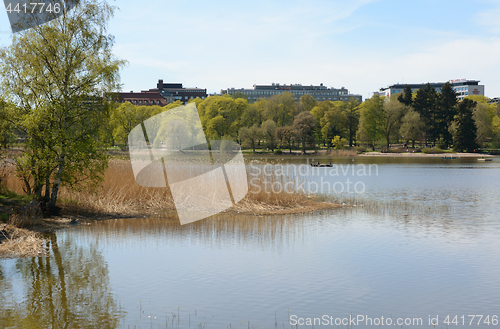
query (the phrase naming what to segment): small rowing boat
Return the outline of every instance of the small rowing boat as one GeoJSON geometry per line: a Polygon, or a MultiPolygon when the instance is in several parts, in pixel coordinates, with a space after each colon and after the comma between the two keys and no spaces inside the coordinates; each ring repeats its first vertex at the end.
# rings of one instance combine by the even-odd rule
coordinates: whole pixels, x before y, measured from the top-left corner
{"type": "Polygon", "coordinates": [[[330,163],[331,164],[321,164],[317,163],[319,164],[311,164],[312,167],[331,167],[334,165],[330,163]]]}

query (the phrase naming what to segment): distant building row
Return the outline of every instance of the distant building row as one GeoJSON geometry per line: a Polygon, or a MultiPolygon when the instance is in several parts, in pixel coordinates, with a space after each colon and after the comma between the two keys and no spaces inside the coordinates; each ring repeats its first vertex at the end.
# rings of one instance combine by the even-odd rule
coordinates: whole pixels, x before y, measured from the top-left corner
{"type": "MultiPolygon", "coordinates": [[[[361,103],[363,96],[350,94],[347,89],[343,87],[339,89],[325,87],[322,83],[318,86],[303,86],[299,84],[291,85],[282,85],[273,83],[272,85],[254,85],[254,89],[238,89],[232,88],[225,90],[221,90],[221,94],[227,94],[232,95],[236,92],[246,95],[249,101],[255,101],[260,98],[267,98],[287,92],[291,92],[294,96],[295,100],[299,101],[301,96],[308,94],[318,101],[347,101],[354,99],[361,103]]],[[[204,99],[208,96],[206,89],[196,88],[184,88],[181,83],[165,83],[160,79],[157,84],[157,88],[139,92],[128,92],[119,93],[119,102],[129,102],[136,105],[158,105],[163,106],[178,100],[185,104],[191,99],[198,98],[204,99]]]]}
{"type": "Polygon", "coordinates": [[[266,99],[275,95],[279,95],[288,92],[292,93],[296,101],[299,101],[303,95],[310,95],[318,101],[323,101],[327,100],[332,101],[347,101],[354,99],[361,103],[362,101],[362,96],[358,95],[350,94],[347,89],[343,87],[339,89],[325,87],[322,83],[318,86],[304,86],[300,84],[287,85],[273,84],[269,85],[254,85],[252,89],[241,89],[229,88],[225,90],[221,90],[221,94],[226,94],[233,95],[236,93],[240,93],[246,95],[249,101],[255,101],[260,98],[264,98],[266,99]]]}
{"type": "MultiPolygon", "coordinates": [[[[286,92],[291,92],[297,102],[304,95],[310,95],[318,101],[349,101],[353,99],[362,102],[362,95],[350,94],[348,90],[343,87],[339,89],[326,87],[322,83],[318,86],[304,86],[300,84],[286,85],[281,85],[277,83],[269,85],[254,85],[252,89],[243,89],[229,88],[221,91],[221,94],[230,94],[228,95],[240,94],[245,95],[250,102],[255,101],[261,98],[267,99],[273,96],[282,94],[286,92]]],[[[176,101],[180,101],[185,104],[190,100],[196,98],[204,99],[208,97],[206,89],[198,88],[184,88],[182,83],[165,83],[160,79],[155,88],[139,92],[119,93],[119,102],[129,102],[136,105],[158,105],[163,106],[176,101]]],[[[458,101],[469,95],[484,95],[484,85],[480,85],[478,80],[456,79],[458,80],[449,80],[457,94],[458,101]]],[[[400,83],[383,88],[381,88],[379,92],[373,93],[382,96],[390,97],[395,94],[402,93],[406,85],[410,87],[413,92],[425,86],[425,83],[416,84],[398,84],[400,83]]],[[[439,93],[445,82],[434,82],[429,84],[439,93]]],[[[493,99],[492,102],[498,102],[498,99],[493,99]]]]}
{"type": "MultiPolygon", "coordinates": [[[[467,96],[472,95],[484,95],[484,85],[479,85],[480,81],[476,80],[457,79],[455,80],[449,80],[457,94],[457,98],[459,101],[467,96]]],[[[407,85],[411,88],[412,92],[414,92],[421,88],[425,87],[426,83],[420,83],[422,84],[396,84],[389,86],[385,88],[381,88],[377,95],[383,96],[390,97],[395,94],[402,93],[406,85],[407,85]]],[[[433,83],[429,83],[437,92],[441,92],[441,89],[446,82],[435,82],[433,83]]]]}

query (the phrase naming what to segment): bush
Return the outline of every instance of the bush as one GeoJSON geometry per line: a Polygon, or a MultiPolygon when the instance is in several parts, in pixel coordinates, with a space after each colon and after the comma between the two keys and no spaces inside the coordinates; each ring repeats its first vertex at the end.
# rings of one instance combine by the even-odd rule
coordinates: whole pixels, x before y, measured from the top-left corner
{"type": "Polygon", "coordinates": [[[283,153],[281,149],[275,149],[273,153],[279,155],[281,155],[283,153]]]}
{"type": "Polygon", "coordinates": [[[443,150],[441,148],[437,147],[433,148],[423,148],[422,151],[423,153],[430,154],[438,154],[443,153],[443,150]]]}
{"type": "Polygon", "coordinates": [[[367,151],[366,147],[360,146],[356,147],[356,150],[358,154],[363,153],[367,151]]]}
{"type": "Polygon", "coordinates": [[[339,150],[344,148],[344,145],[348,143],[348,141],[344,138],[339,137],[341,136],[335,136],[333,140],[332,141],[332,145],[334,146],[335,150],[339,150]]]}
{"type": "Polygon", "coordinates": [[[446,144],[444,143],[440,143],[439,145],[438,143],[438,148],[439,148],[443,150],[447,149],[448,148],[446,144]]]}

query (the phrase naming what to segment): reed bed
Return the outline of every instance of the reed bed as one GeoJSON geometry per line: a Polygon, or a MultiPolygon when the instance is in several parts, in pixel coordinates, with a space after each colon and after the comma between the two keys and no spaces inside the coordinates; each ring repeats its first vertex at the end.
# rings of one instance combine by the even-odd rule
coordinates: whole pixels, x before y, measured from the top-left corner
{"type": "Polygon", "coordinates": [[[327,151],[327,155],[334,156],[356,156],[358,152],[354,149],[348,149],[338,150],[332,149],[327,151]]]}
{"type": "Polygon", "coordinates": [[[24,229],[18,228],[12,225],[6,224],[0,224],[0,258],[8,258],[31,257],[37,256],[42,254],[46,251],[45,240],[41,237],[39,233],[34,232],[24,229]]]}
{"type": "MultiPolygon", "coordinates": [[[[147,215],[164,216],[170,216],[175,213],[175,207],[172,195],[169,188],[158,188],[144,187],[136,183],[130,162],[125,160],[111,159],[105,173],[103,182],[98,190],[92,192],[86,191],[74,191],[62,186],[59,192],[60,205],[64,214],[105,216],[118,217],[135,217],[147,215]]],[[[335,207],[332,203],[317,202],[314,197],[295,191],[293,186],[293,177],[288,177],[273,175],[252,175],[248,172],[248,179],[253,181],[246,196],[234,206],[227,210],[229,212],[261,214],[280,214],[306,212],[321,209],[335,207]],[[282,189],[276,190],[265,188],[271,184],[278,184],[283,187],[287,182],[291,188],[286,191],[282,189]]],[[[9,176],[6,187],[18,193],[23,193],[21,181],[12,172],[9,176]]]]}

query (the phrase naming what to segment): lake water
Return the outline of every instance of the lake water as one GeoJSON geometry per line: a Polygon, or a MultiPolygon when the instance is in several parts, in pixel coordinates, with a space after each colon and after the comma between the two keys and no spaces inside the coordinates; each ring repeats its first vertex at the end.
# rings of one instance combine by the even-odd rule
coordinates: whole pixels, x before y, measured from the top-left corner
{"type": "MultiPolygon", "coordinates": [[[[500,328],[500,162],[497,157],[491,162],[479,162],[475,159],[383,158],[357,158],[334,158],[340,172],[337,176],[330,168],[308,169],[304,182],[323,184],[316,192],[325,197],[357,206],[302,215],[272,216],[237,216],[221,215],[183,226],[165,218],[146,218],[111,220],[73,227],[49,236],[49,253],[44,257],[0,261],[0,328],[355,328],[445,328],[449,327],[500,328]],[[337,193],[348,178],[365,193],[337,193]],[[358,175],[357,169],[374,164],[372,175],[358,175]],[[340,166],[355,165],[356,172],[343,172],[340,166]]],[[[305,160],[293,160],[287,165],[298,168],[305,160]]]]}

